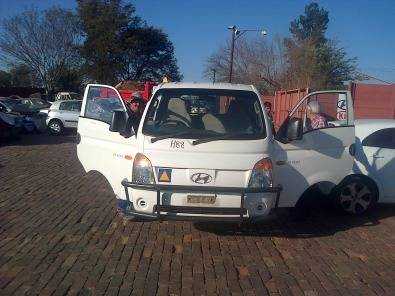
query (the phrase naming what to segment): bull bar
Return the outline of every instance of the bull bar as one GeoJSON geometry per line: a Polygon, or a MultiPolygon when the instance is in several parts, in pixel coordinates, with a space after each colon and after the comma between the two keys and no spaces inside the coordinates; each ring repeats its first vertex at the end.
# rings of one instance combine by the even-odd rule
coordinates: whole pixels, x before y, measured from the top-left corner
{"type": "MultiPolygon", "coordinates": [[[[236,215],[240,217],[240,222],[244,220],[244,216],[247,214],[247,210],[244,206],[245,202],[245,195],[248,193],[276,193],[275,202],[275,208],[278,207],[280,196],[282,189],[281,184],[274,187],[255,188],[233,187],[201,186],[176,185],[156,184],[142,184],[130,182],[125,179],[121,183],[125,190],[126,200],[123,205],[119,205],[119,207],[125,216],[131,216],[146,219],[160,219],[166,217],[166,218],[187,220],[190,219],[197,220],[195,219],[212,220],[214,217],[167,215],[170,214],[176,214],[180,213],[185,214],[200,214],[223,215],[236,215]],[[161,194],[162,191],[167,192],[187,192],[210,193],[216,194],[220,193],[235,194],[240,195],[240,207],[215,207],[183,206],[162,205],[161,194]],[[157,203],[154,207],[154,214],[147,214],[136,211],[130,198],[128,188],[152,191],[156,191],[157,203]]],[[[234,220],[234,217],[222,217],[225,218],[231,218],[228,220],[234,220]]],[[[217,217],[213,219],[219,219],[217,217]]]]}

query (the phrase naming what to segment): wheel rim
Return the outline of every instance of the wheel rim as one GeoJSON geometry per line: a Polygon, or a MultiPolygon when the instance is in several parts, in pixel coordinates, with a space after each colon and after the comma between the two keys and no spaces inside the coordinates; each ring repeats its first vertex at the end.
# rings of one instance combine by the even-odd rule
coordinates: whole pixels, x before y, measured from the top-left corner
{"type": "Polygon", "coordinates": [[[354,214],[359,214],[365,212],[369,207],[372,201],[373,195],[369,187],[362,183],[358,182],[354,182],[349,184],[342,188],[339,201],[342,208],[347,212],[354,214]]]}
{"type": "Polygon", "coordinates": [[[59,131],[60,133],[61,128],[59,123],[55,122],[52,122],[50,125],[51,130],[52,130],[58,133],[59,131]]]}

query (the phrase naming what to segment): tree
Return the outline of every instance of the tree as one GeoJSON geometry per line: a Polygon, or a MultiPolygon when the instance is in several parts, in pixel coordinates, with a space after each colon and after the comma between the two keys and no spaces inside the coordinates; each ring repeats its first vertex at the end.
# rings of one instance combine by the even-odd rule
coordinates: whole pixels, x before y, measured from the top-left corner
{"type": "Polygon", "coordinates": [[[166,34],[160,30],[146,25],[135,13],[135,7],[130,4],[125,4],[120,0],[78,0],[78,11],[81,21],[85,39],[81,49],[81,53],[85,60],[84,69],[90,79],[101,83],[114,84],[120,80],[149,80],[160,81],[165,74],[177,82],[181,77],[174,54],[174,47],[166,34]]]}
{"type": "Polygon", "coordinates": [[[10,73],[2,70],[0,70],[0,87],[10,87],[12,84],[12,78],[10,73]]]}
{"type": "Polygon", "coordinates": [[[50,92],[55,86],[54,83],[62,69],[69,68],[77,66],[80,61],[76,47],[80,38],[78,26],[78,22],[75,15],[70,10],[66,10],[56,7],[41,11],[34,9],[26,10],[20,14],[4,20],[2,24],[2,31],[0,34],[0,42],[1,58],[8,63],[14,63],[23,64],[31,70],[38,79],[40,84],[50,92]]]}
{"type": "Polygon", "coordinates": [[[182,76],[179,72],[176,59],[174,55],[174,47],[166,34],[159,29],[151,27],[143,27],[141,28],[131,28],[122,33],[122,67],[120,77],[124,80],[142,81],[146,80],[157,81],[161,81],[166,74],[172,81],[178,81],[182,79],[182,76]]]}
{"type": "MultiPolygon", "coordinates": [[[[276,89],[281,88],[283,74],[285,70],[284,65],[284,57],[282,40],[278,36],[270,43],[263,39],[253,39],[251,40],[242,38],[238,39],[235,45],[234,56],[234,72],[233,81],[236,83],[253,84],[263,93],[271,93],[276,89]]],[[[214,70],[216,77],[216,81],[221,82],[227,82],[229,78],[230,54],[230,43],[223,45],[213,54],[207,59],[203,75],[212,81],[214,70]]]]}
{"type": "Polygon", "coordinates": [[[62,68],[60,69],[55,69],[55,71],[59,73],[58,74],[54,82],[55,86],[54,92],[63,91],[67,90],[68,91],[77,92],[77,93],[81,91],[81,87],[83,84],[84,79],[83,78],[84,76],[80,70],[81,69],[75,68],[62,68]]]}
{"type": "Polygon", "coordinates": [[[355,76],[356,62],[355,58],[347,58],[347,54],[343,48],[337,46],[336,42],[325,37],[329,21],[329,13],[324,9],[319,7],[318,3],[312,3],[305,6],[305,14],[292,21],[290,27],[292,38],[288,38],[284,40],[286,51],[286,56],[288,63],[288,70],[286,75],[288,84],[287,87],[309,87],[318,89],[333,88],[342,88],[345,80],[351,80],[355,76]]]}
{"type": "Polygon", "coordinates": [[[32,72],[31,68],[24,64],[18,64],[20,65],[15,65],[11,67],[10,71],[12,86],[19,87],[31,87],[34,85],[35,79],[34,75],[32,72]]]}
{"type": "Polygon", "coordinates": [[[34,86],[35,82],[35,76],[32,72],[31,68],[24,64],[18,64],[16,65],[12,65],[10,69],[7,71],[0,71],[0,86],[3,87],[30,87],[34,86]]]}
{"type": "Polygon", "coordinates": [[[85,39],[80,52],[85,60],[84,69],[88,76],[93,80],[102,83],[113,84],[117,82],[119,73],[122,67],[122,32],[140,27],[141,22],[140,18],[135,15],[135,9],[133,5],[129,4],[124,5],[121,0],[78,0],[78,14],[80,18],[83,34],[85,39]]]}
{"type": "Polygon", "coordinates": [[[300,42],[302,41],[309,40],[317,44],[321,44],[326,42],[325,34],[328,26],[329,20],[329,13],[324,9],[319,7],[318,3],[312,3],[305,6],[305,15],[301,15],[290,24],[290,31],[293,35],[294,39],[300,42]]]}

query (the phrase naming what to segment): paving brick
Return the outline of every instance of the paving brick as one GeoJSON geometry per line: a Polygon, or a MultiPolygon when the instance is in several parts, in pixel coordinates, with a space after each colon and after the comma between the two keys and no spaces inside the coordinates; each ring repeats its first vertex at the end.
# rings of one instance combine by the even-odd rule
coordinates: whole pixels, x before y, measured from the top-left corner
{"type": "Polygon", "coordinates": [[[74,135],[51,137],[44,135],[27,135],[19,142],[0,147],[0,295],[243,295],[395,295],[395,259],[395,206],[381,206],[367,217],[347,217],[321,208],[305,222],[292,222],[285,213],[276,219],[257,224],[240,226],[236,224],[180,222],[170,221],[142,222],[124,221],[115,211],[115,200],[107,182],[101,175],[92,173],[86,174],[77,160],[74,135]]]}

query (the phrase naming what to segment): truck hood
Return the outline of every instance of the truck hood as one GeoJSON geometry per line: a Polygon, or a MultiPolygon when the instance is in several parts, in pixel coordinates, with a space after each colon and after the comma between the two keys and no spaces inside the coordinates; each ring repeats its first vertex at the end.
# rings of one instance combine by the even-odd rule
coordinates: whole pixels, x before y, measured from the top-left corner
{"type": "Polygon", "coordinates": [[[196,145],[192,145],[193,139],[177,139],[173,138],[160,140],[152,144],[149,136],[144,136],[143,152],[151,161],[153,166],[185,168],[219,169],[226,170],[251,170],[256,162],[263,158],[268,156],[269,152],[268,139],[250,140],[221,140],[204,143],[196,145]]]}

